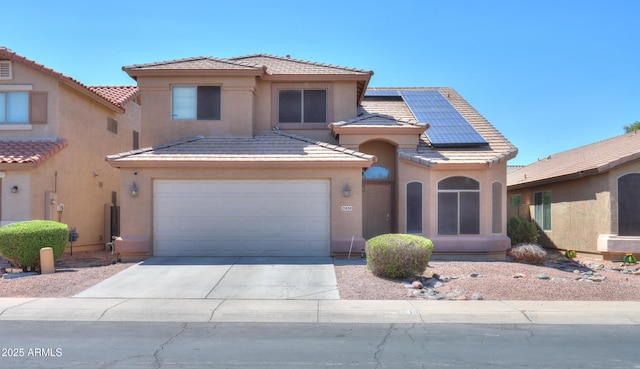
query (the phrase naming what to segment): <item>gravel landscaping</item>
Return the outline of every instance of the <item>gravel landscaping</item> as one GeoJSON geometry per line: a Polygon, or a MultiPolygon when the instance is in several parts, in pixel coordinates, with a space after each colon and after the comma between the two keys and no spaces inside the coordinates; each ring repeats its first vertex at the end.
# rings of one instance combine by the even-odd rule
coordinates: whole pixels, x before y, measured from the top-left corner
{"type": "MultiPolygon", "coordinates": [[[[512,262],[431,261],[427,270],[421,277],[405,280],[391,280],[374,276],[365,265],[336,265],[335,270],[341,299],[376,300],[431,299],[465,300],[470,299],[497,300],[582,300],[586,301],[615,300],[640,301],[640,264],[624,265],[620,262],[615,262],[579,257],[573,260],[568,260],[562,257],[555,257],[546,261],[544,265],[534,265],[512,262]]],[[[116,263],[113,255],[105,252],[76,252],[73,256],[66,254],[56,262],[56,274],[34,275],[17,278],[3,278],[0,282],[0,297],[70,297],[129,267],[136,263],[116,263]]],[[[7,261],[0,259],[0,268],[12,271],[7,261]]]]}

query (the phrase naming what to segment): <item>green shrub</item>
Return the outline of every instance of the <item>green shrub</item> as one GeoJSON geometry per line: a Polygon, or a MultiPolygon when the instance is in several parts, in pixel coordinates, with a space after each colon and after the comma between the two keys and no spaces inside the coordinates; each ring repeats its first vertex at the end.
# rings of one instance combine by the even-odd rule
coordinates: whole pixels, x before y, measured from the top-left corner
{"type": "Polygon", "coordinates": [[[54,261],[63,255],[68,239],[68,229],[67,225],[53,221],[37,220],[28,221],[9,224],[0,228],[0,255],[9,260],[17,267],[34,267],[39,266],[40,248],[51,247],[53,250],[54,261]]]}
{"type": "Polygon", "coordinates": [[[519,244],[507,250],[507,254],[511,259],[515,261],[529,264],[540,265],[544,264],[544,263],[547,258],[547,253],[541,246],[534,244],[519,244]]]}
{"type": "Polygon", "coordinates": [[[433,248],[432,241],[421,236],[404,234],[385,234],[369,239],[366,243],[366,247],[367,265],[374,275],[396,279],[406,278],[423,274],[430,260],[433,248]]]}
{"type": "Polygon", "coordinates": [[[522,243],[536,243],[538,238],[538,229],[536,223],[533,221],[528,221],[522,216],[513,216],[508,220],[507,229],[507,235],[511,240],[511,245],[514,245],[522,243]]]}

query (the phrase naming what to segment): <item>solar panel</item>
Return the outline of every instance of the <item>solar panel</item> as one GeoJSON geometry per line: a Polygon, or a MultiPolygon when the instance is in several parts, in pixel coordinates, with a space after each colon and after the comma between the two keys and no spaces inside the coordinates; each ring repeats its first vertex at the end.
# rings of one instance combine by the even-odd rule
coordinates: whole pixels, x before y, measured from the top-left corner
{"type": "Polygon", "coordinates": [[[365,92],[365,97],[401,97],[400,93],[401,92],[396,89],[384,89],[380,90],[372,89],[367,89],[365,92]]]}
{"type": "Polygon", "coordinates": [[[430,126],[425,133],[434,147],[451,146],[479,146],[488,145],[487,141],[478,133],[475,129],[451,104],[438,90],[398,90],[398,91],[413,114],[419,122],[428,123],[430,126]]]}

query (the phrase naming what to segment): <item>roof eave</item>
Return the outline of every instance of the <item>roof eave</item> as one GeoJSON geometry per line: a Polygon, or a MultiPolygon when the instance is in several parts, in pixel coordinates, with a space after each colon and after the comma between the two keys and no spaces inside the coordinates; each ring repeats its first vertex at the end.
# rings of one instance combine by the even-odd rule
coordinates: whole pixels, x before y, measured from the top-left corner
{"type": "Polygon", "coordinates": [[[177,166],[181,168],[369,168],[374,162],[374,160],[363,159],[357,160],[328,160],[324,161],[320,160],[311,160],[307,161],[295,160],[270,160],[266,161],[260,160],[247,160],[243,161],[231,160],[227,161],[209,160],[137,160],[117,159],[115,160],[108,160],[108,163],[115,168],[173,168],[177,166]]]}

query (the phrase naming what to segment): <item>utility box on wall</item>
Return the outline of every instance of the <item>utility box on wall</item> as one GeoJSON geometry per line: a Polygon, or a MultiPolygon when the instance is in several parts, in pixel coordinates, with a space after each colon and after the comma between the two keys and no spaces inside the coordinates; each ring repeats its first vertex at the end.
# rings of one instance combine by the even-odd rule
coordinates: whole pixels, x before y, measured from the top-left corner
{"type": "Polygon", "coordinates": [[[57,221],[58,217],[57,216],[57,208],[58,200],[57,193],[50,191],[45,192],[45,197],[44,212],[45,220],[57,221]]]}

